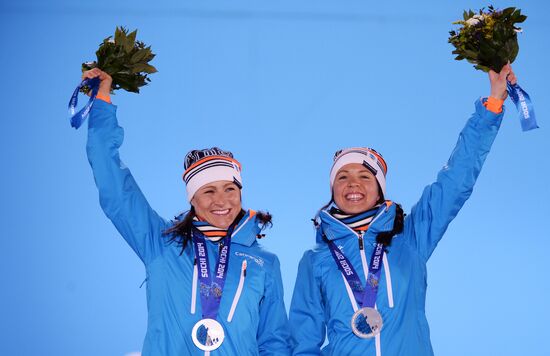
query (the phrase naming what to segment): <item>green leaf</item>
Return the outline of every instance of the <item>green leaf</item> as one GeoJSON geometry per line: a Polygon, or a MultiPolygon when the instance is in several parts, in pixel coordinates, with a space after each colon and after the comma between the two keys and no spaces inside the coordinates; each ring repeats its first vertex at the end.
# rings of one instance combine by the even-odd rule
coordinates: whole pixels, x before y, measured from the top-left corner
{"type": "Polygon", "coordinates": [[[133,31],[127,36],[128,39],[132,44],[133,45],[136,39],[137,31],[137,29],[133,31]]]}
{"type": "Polygon", "coordinates": [[[503,10],[502,11],[502,16],[504,17],[508,17],[512,15],[516,9],[515,7],[511,7],[507,8],[503,10]]]}
{"type": "MultiPolygon", "coordinates": [[[[130,33],[123,26],[116,27],[114,37],[110,36],[104,39],[96,52],[97,61],[95,65],[103,70],[113,78],[113,82],[111,87],[112,91],[121,89],[133,92],[139,93],[139,87],[146,85],[150,80],[147,75],[157,72],[156,68],[148,63],[148,62],[156,56],[152,53],[151,47],[140,41],[136,40],[137,30],[135,30],[130,33]]],[[[82,63],[82,70],[88,70],[92,64],[82,63]]]]}
{"type": "Polygon", "coordinates": [[[479,65],[475,65],[474,67],[479,70],[481,70],[485,72],[489,72],[490,68],[489,68],[486,66],[485,66],[478,64],[479,65]]]}
{"type": "Polygon", "coordinates": [[[115,31],[115,36],[114,40],[116,45],[121,45],[125,42],[126,38],[126,32],[124,28],[122,27],[117,27],[115,31]]]}

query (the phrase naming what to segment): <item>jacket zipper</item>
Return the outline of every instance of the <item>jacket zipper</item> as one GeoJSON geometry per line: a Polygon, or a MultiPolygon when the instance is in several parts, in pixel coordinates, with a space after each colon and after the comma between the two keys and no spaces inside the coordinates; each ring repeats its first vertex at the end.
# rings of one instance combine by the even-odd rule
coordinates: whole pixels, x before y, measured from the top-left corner
{"type": "Polygon", "coordinates": [[[239,282],[236,293],[233,300],[227,319],[227,322],[231,322],[233,318],[235,310],[241,295],[245,280],[246,276],[247,262],[245,258],[242,263],[241,272],[239,282]]]}
{"type": "MultiPolygon", "coordinates": [[[[394,308],[393,292],[391,276],[389,265],[389,261],[385,252],[383,255],[383,264],[386,277],[386,283],[388,299],[388,304],[390,308],[394,308]]],[[[359,247],[363,269],[366,281],[368,278],[368,266],[364,249],[364,242],[363,237],[364,231],[358,231],[358,237],[359,247]]]]}
{"type": "MultiPolygon", "coordinates": [[[[386,281],[389,307],[394,308],[393,295],[391,281],[391,276],[389,266],[389,260],[388,262],[385,252],[383,258],[383,263],[386,276],[386,281]]],[[[365,277],[366,281],[368,278],[368,265],[366,261],[366,256],[364,250],[363,231],[358,232],[359,242],[359,246],[362,264],[365,277]]],[[[352,291],[343,274],[342,273],[342,277],[344,281],[348,295],[354,311],[355,313],[358,309],[358,307],[354,296],[352,291]]],[[[382,356],[381,347],[380,334],[375,336],[375,344],[376,356],[382,356]]],[[[337,222],[342,223],[327,213],[326,215],[330,218],[337,222]]],[[[382,214],[379,214],[371,221],[371,225],[378,217],[382,214]]],[[[355,233],[356,232],[344,224],[343,225],[355,233]]],[[[375,304],[375,310],[377,307],[375,304]]]]}
{"type": "Polygon", "coordinates": [[[368,269],[368,265],[364,249],[364,241],[363,239],[364,231],[359,231],[358,234],[358,240],[360,253],[363,270],[365,278],[365,280],[368,280],[368,274],[369,270],[368,269]]]}

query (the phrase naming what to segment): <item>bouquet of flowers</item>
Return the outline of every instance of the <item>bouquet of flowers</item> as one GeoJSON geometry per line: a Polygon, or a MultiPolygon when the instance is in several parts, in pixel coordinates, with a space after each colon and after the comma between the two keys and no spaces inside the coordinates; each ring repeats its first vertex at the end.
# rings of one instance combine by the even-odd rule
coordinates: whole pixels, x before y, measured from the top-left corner
{"type": "Polygon", "coordinates": [[[497,10],[493,6],[489,6],[487,11],[481,10],[477,13],[471,10],[463,12],[463,20],[457,21],[452,23],[463,26],[456,31],[450,31],[450,36],[448,40],[456,49],[451,53],[458,55],[454,58],[459,61],[464,59],[473,64],[475,68],[487,72],[491,69],[498,72],[509,62],[512,63],[515,59],[519,50],[517,34],[523,30],[515,25],[526,20],[526,16],[521,14],[521,10],[514,7],[510,7],[502,10],[497,10]]]}
{"type": "MultiPolygon", "coordinates": [[[[130,33],[123,27],[117,27],[114,36],[110,36],[104,39],[96,53],[97,61],[82,63],[82,72],[98,67],[113,78],[111,90],[123,89],[130,92],[139,93],[139,88],[150,82],[148,75],[157,72],[156,68],[148,63],[156,56],[152,52],[150,46],[146,46],[142,41],[136,41],[137,29],[130,33]]],[[[90,90],[89,86],[82,86],[81,91],[87,94],[90,90]]]]}

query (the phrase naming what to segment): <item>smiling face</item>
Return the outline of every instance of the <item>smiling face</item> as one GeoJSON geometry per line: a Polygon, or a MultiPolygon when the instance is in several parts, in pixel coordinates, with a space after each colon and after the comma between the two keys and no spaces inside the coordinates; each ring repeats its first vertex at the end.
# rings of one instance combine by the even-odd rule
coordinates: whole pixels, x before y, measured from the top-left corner
{"type": "Polygon", "coordinates": [[[241,193],[239,188],[233,182],[225,181],[216,181],[202,186],[193,196],[191,203],[195,210],[196,215],[201,219],[218,228],[227,229],[236,218],[242,208],[241,203],[241,193]]]}
{"type": "Polygon", "coordinates": [[[366,167],[358,163],[351,163],[344,166],[337,172],[333,185],[333,198],[338,207],[347,214],[357,214],[368,210],[374,207],[380,199],[379,188],[376,178],[366,167]]]}

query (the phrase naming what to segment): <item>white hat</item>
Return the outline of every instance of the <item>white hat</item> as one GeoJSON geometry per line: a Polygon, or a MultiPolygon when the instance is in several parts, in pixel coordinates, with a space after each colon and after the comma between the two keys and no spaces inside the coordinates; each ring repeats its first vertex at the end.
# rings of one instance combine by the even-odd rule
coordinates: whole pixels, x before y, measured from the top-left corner
{"type": "Polygon", "coordinates": [[[190,151],[185,158],[185,171],[183,175],[183,179],[186,185],[188,200],[191,201],[196,192],[203,186],[215,181],[227,181],[234,182],[240,188],[242,188],[241,170],[241,166],[239,162],[233,158],[233,154],[228,151],[224,151],[216,147],[208,149],[190,151]]]}
{"type": "Polygon", "coordinates": [[[354,147],[340,150],[335,153],[333,165],[330,174],[330,187],[332,192],[333,185],[337,172],[344,166],[351,163],[356,163],[361,164],[367,168],[376,178],[381,190],[383,196],[385,196],[386,190],[386,182],[387,164],[381,155],[373,149],[365,147],[354,147]]]}

